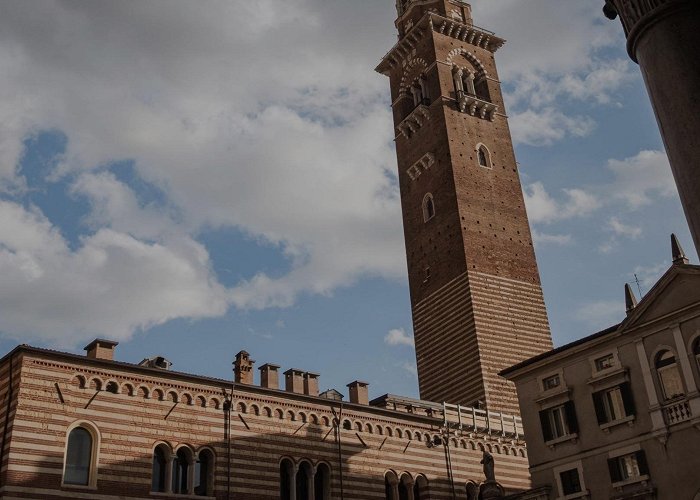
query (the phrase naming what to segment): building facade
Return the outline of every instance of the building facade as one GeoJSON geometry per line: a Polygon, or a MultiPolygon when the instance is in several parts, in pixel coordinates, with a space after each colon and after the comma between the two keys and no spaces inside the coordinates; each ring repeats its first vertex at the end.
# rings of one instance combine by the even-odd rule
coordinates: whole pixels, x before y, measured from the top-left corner
{"type": "Polygon", "coordinates": [[[514,385],[496,375],[500,370],[550,349],[552,345],[538,271],[494,55],[505,40],[473,24],[470,5],[459,0],[398,0],[398,41],[376,69],[389,77],[396,136],[396,146],[420,391],[422,399],[472,405],[484,405],[494,411],[519,412],[514,385]]]}
{"type": "Polygon", "coordinates": [[[0,427],[3,431],[1,450],[0,497],[4,499],[127,499],[182,498],[315,500],[346,499],[428,500],[464,498],[466,485],[483,480],[481,460],[485,451],[493,455],[501,483],[509,493],[529,488],[528,465],[519,417],[465,410],[457,419],[449,411],[446,419],[442,405],[388,395],[369,402],[367,383],[349,383],[350,402],[343,402],[334,391],[318,395],[319,375],[292,368],[284,373],[283,388],[279,388],[279,367],[268,363],[259,368],[261,385],[253,385],[253,363],[246,352],[239,353],[234,367],[238,383],[174,372],[162,357],[149,358],[137,365],[112,360],[116,343],[99,340],[88,346],[86,357],[20,345],[0,361],[0,427]],[[444,432],[449,427],[461,432],[444,432]]]}
{"type": "Polygon", "coordinates": [[[628,316],[618,325],[505,370],[502,374],[516,383],[520,402],[524,427],[527,434],[533,486],[549,488],[552,494],[541,498],[642,499],[700,499],[697,450],[700,443],[700,266],[690,265],[674,237],[674,264],[638,304],[630,288],[626,287],[628,316]]]}

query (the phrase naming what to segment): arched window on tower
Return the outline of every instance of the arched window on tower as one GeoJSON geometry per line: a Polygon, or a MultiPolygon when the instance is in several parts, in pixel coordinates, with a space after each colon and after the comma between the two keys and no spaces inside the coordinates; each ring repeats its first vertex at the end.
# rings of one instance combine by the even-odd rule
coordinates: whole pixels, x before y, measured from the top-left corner
{"type": "Polygon", "coordinates": [[[683,384],[674,353],[668,350],[664,350],[656,356],[655,364],[658,380],[664,400],[669,400],[684,394],[683,384]]]}
{"type": "Polygon", "coordinates": [[[421,75],[414,81],[410,88],[411,94],[413,98],[414,104],[414,108],[422,104],[425,105],[429,105],[430,102],[429,99],[427,83],[427,78],[425,75],[421,75]]]}
{"type": "Polygon", "coordinates": [[[436,213],[435,208],[435,203],[432,194],[429,193],[424,196],[422,207],[424,222],[428,221],[434,217],[436,213]]]}
{"type": "Polygon", "coordinates": [[[698,369],[699,371],[700,369],[700,337],[699,337],[694,341],[692,351],[697,363],[698,369]]]}
{"type": "Polygon", "coordinates": [[[485,168],[492,168],[491,158],[490,157],[490,153],[486,147],[482,144],[477,146],[477,157],[479,166],[485,168]]]}
{"type": "Polygon", "coordinates": [[[70,485],[93,486],[95,482],[95,459],[96,452],[95,441],[95,437],[91,431],[82,425],[72,429],[68,435],[67,443],[64,462],[64,467],[63,484],[70,485]]]}

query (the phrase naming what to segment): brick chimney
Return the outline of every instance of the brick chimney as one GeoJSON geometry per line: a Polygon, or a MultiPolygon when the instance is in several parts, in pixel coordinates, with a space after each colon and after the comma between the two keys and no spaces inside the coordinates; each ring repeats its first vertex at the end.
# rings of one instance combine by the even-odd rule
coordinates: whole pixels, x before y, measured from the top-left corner
{"type": "Polygon", "coordinates": [[[107,360],[113,361],[114,357],[114,352],[115,348],[118,344],[118,342],[111,341],[103,339],[95,339],[83,349],[87,352],[86,356],[89,358],[107,360]]]}
{"type": "Polygon", "coordinates": [[[304,394],[304,374],[306,373],[301,370],[291,368],[284,373],[285,377],[285,391],[292,392],[298,394],[304,394]]]}
{"type": "Polygon", "coordinates": [[[250,359],[249,353],[245,351],[240,351],[236,356],[234,364],[234,368],[235,382],[248,385],[252,385],[254,384],[252,367],[255,361],[250,359]]]}
{"type": "Polygon", "coordinates": [[[355,381],[347,385],[349,389],[349,394],[350,402],[356,404],[369,405],[368,387],[369,383],[360,381],[355,381]]]}
{"type": "Polygon", "coordinates": [[[311,372],[305,372],[304,375],[304,394],[312,396],[319,396],[319,374],[311,372]]]}
{"type": "Polygon", "coordinates": [[[279,370],[280,366],[268,363],[264,365],[259,368],[260,374],[261,386],[264,388],[275,389],[279,389],[279,370]]]}

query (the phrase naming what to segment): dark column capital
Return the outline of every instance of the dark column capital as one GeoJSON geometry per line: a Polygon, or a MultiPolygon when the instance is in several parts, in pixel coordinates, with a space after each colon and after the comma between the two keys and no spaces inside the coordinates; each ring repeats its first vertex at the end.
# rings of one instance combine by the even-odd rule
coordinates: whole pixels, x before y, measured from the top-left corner
{"type": "Polygon", "coordinates": [[[637,41],[644,32],[654,24],[669,15],[683,9],[689,9],[697,6],[697,0],[605,0],[603,11],[606,16],[612,20],[620,17],[627,39],[627,50],[631,59],[637,62],[636,47],[637,41]]]}

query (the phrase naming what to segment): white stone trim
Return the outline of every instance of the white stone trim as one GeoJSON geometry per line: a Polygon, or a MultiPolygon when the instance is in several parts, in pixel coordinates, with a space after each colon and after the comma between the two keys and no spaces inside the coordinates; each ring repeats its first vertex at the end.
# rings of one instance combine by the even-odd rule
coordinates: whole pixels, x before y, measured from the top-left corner
{"type": "Polygon", "coordinates": [[[407,173],[411,180],[415,181],[423,172],[428,170],[435,162],[435,158],[434,154],[429,152],[424,155],[423,157],[407,169],[407,173]]]}

